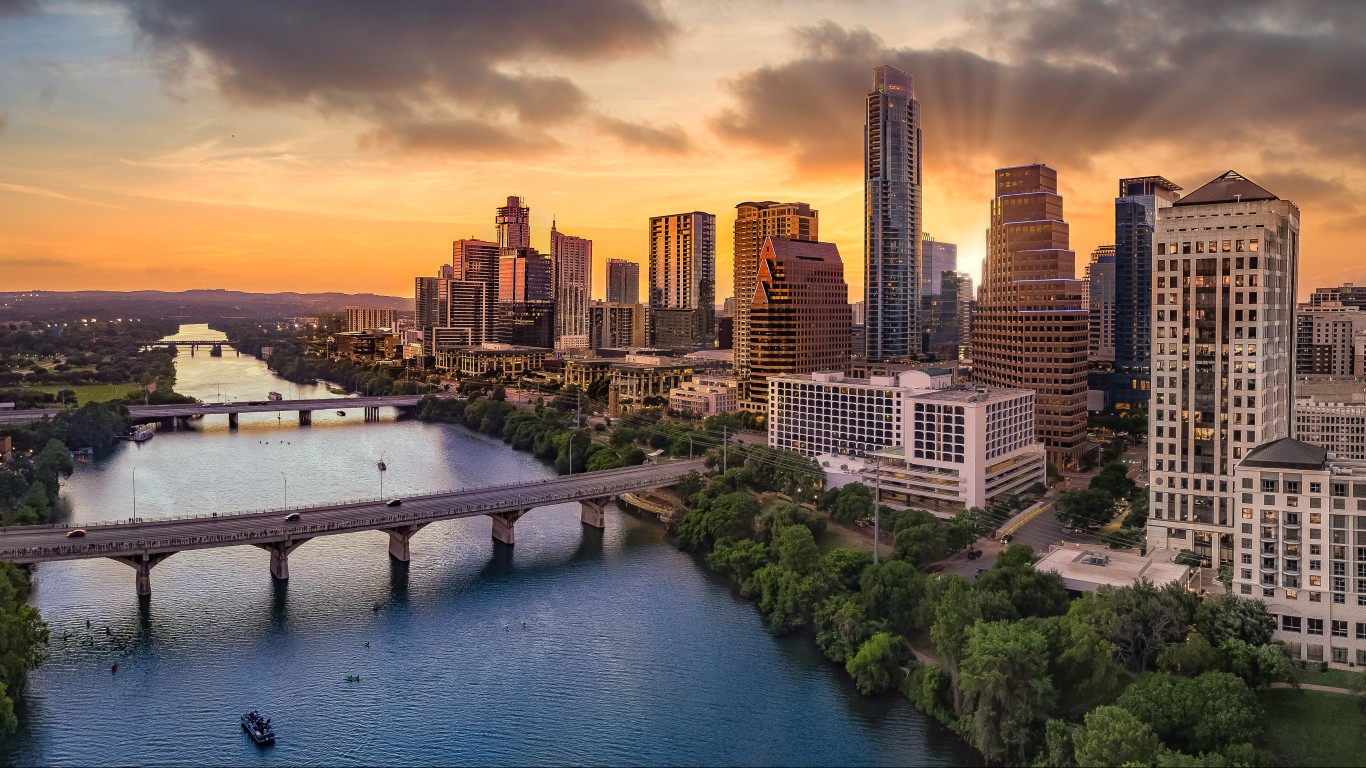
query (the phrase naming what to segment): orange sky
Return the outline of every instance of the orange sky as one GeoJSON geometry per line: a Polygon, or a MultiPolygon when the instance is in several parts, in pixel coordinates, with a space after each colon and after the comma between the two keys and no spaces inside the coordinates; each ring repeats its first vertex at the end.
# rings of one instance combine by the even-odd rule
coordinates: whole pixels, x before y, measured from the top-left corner
{"type": "Polygon", "coordinates": [[[730,294],[733,205],[755,199],[807,201],[820,210],[822,239],[838,243],[854,301],[862,297],[861,111],[872,65],[890,61],[914,75],[924,117],[924,230],[959,245],[960,269],[979,273],[994,167],[1039,161],[1058,168],[1079,269],[1093,247],[1113,240],[1113,195],[1120,176],[1162,174],[1189,190],[1233,167],[1302,209],[1302,287],[1366,280],[1357,234],[1366,223],[1360,193],[1366,139],[1366,29],[1350,7],[1337,19],[1292,18],[1273,3],[1247,2],[1234,20],[1173,0],[1128,9],[1098,0],[1044,0],[954,8],[938,3],[849,2],[663,3],[646,0],[517,0],[495,4],[380,4],[300,0],[287,18],[262,0],[209,5],[182,0],[140,4],[3,1],[0,13],[0,290],[190,288],[370,292],[411,296],[414,277],[447,262],[454,237],[492,237],[493,209],[509,194],[524,195],[533,212],[533,245],[546,250],[552,215],[562,231],[595,240],[597,297],[607,257],[644,260],[648,216],[700,209],[718,215],[718,298],[730,294]]]}

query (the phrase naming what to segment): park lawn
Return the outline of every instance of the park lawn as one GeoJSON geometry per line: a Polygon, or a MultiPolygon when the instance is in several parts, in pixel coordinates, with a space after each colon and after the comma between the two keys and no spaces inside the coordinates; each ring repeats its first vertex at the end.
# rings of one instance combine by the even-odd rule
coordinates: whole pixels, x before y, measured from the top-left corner
{"type": "Polygon", "coordinates": [[[1352,695],[1306,690],[1274,689],[1263,692],[1261,697],[1266,716],[1267,732],[1271,748],[1285,766],[1366,766],[1366,718],[1352,695]]]}
{"type": "MultiPolygon", "coordinates": [[[[827,528],[818,540],[818,545],[822,553],[826,553],[835,548],[844,547],[872,554],[873,544],[870,530],[866,533],[859,529],[828,520],[827,528]]],[[[883,529],[882,534],[883,555],[888,555],[891,550],[891,540],[890,531],[883,529]]]]}
{"type": "Polygon", "coordinates": [[[75,391],[78,405],[94,402],[104,402],[121,399],[129,394],[139,392],[140,388],[135,384],[101,384],[79,385],[50,384],[52,385],[35,385],[23,387],[41,392],[55,394],[63,390],[70,390],[75,391]]]}
{"type": "Polygon", "coordinates": [[[1296,669],[1296,678],[1298,682],[1343,688],[1354,691],[1363,681],[1362,672],[1355,672],[1337,669],[1332,669],[1321,671],[1315,668],[1296,669]]]}

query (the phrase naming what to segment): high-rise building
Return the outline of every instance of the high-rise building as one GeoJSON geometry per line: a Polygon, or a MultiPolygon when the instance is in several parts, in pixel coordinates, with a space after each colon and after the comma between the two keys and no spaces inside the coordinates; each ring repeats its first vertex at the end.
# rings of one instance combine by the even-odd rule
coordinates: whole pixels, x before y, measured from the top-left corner
{"type": "Polygon", "coordinates": [[[997,169],[983,278],[972,329],[974,380],[990,386],[1031,388],[1036,391],[1037,429],[1053,464],[1076,464],[1085,450],[1088,321],[1081,280],[1075,278],[1075,253],[1069,249],[1069,226],[1063,218],[1063,200],[1057,192],[1057,172],[1044,164],[997,169]]]}
{"type": "Polygon", "coordinates": [[[607,280],[606,301],[610,303],[635,304],[640,303],[639,287],[640,265],[632,261],[616,258],[607,260],[607,280]]]}
{"type": "Polygon", "coordinates": [[[1294,439],[1329,448],[1335,458],[1366,461],[1366,387],[1360,377],[1306,377],[1297,379],[1295,386],[1294,423],[1294,439]]]}
{"type": "Polygon", "coordinates": [[[745,405],[747,409],[767,412],[767,379],[770,375],[847,369],[849,361],[850,328],[847,285],[844,280],[842,262],[835,244],[765,237],[758,260],[755,282],[746,301],[742,302],[749,320],[750,350],[745,405]]]}
{"type": "Polygon", "coordinates": [[[594,301],[589,304],[589,344],[592,349],[613,348],[640,348],[647,346],[646,321],[646,305],[594,301]]]}
{"type": "Polygon", "coordinates": [[[448,311],[443,301],[443,277],[415,277],[415,327],[422,335],[424,355],[433,355],[431,328],[441,326],[448,311]]]}
{"type": "Polygon", "coordinates": [[[355,332],[373,329],[394,329],[397,324],[397,311],[392,309],[373,309],[353,306],[345,308],[346,328],[347,332],[355,332]]]}
{"type": "Polygon", "coordinates": [[[1158,212],[1155,240],[1152,371],[1149,450],[1151,515],[1147,528],[1150,548],[1186,549],[1216,565],[1233,559],[1235,526],[1251,514],[1234,483],[1234,468],[1258,446],[1290,436],[1293,399],[1293,352],[1299,220],[1298,208],[1231,170],[1158,212]]]}
{"type": "Polygon", "coordinates": [[[649,316],[651,345],[659,348],[686,349],[711,346],[714,340],[715,286],[715,215],[701,211],[653,217],[650,221],[649,287],[649,316]]]}
{"type": "Polygon", "coordinates": [[[496,215],[496,226],[498,237],[498,246],[502,249],[530,248],[529,208],[521,197],[509,196],[506,205],[498,208],[496,215]]]}
{"type": "Polygon", "coordinates": [[[562,234],[552,222],[551,237],[554,283],[555,316],[556,320],[555,349],[584,349],[589,348],[588,313],[592,275],[592,240],[562,234]]]}
{"type": "Polygon", "coordinates": [[[750,349],[750,307],[754,292],[761,253],[768,237],[778,237],[796,241],[815,242],[818,238],[818,214],[806,203],[779,203],[770,201],[740,203],[736,208],[736,218],[734,228],[734,261],[733,284],[734,294],[737,299],[733,330],[734,366],[741,388],[740,398],[743,402],[749,398],[746,388],[749,371],[750,349]]]}
{"type": "Polygon", "coordinates": [[[484,295],[477,301],[469,301],[470,289],[464,287],[453,300],[455,306],[452,310],[452,315],[458,315],[470,329],[474,344],[497,342],[500,249],[497,243],[473,239],[453,240],[452,259],[456,280],[483,286],[484,295]]]}
{"type": "Polygon", "coordinates": [[[498,333],[500,343],[520,346],[550,348],[554,340],[554,303],[551,260],[530,248],[506,249],[500,259],[498,307],[499,314],[498,333]]]}
{"type": "Polygon", "coordinates": [[[874,69],[873,87],[866,97],[865,178],[865,250],[866,358],[875,361],[913,357],[921,348],[920,292],[921,202],[921,137],[919,103],[914,97],[913,77],[885,64],[874,69]]]}
{"type": "Polygon", "coordinates": [[[1296,319],[1295,374],[1303,375],[1366,376],[1366,371],[1361,368],[1357,351],[1366,341],[1366,311],[1332,302],[1322,302],[1318,305],[1300,304],[1296,319]]]}
{"type": "Polygon", "coordinates": [[[1116,291],[1115,274],[1116,268],[1115,245],[1098,246],[1091,254],[1091,260],[1087,267],[1087,281],[1089,290],[1088,309],[1089,324],[1088,343],[1088,360],[1094,363],[1113,363],[1115,359],[1115,339],[1116,335],[1115,312],[1116,291]]]}
{"type": "Polygon", "coordinates": [[[1120,179],[1119,194],[1115,201],[1115,341],[1114,370],[1105,389],[1106,406],[1124,410],[1147,407],[1149,396],[1150,361],[1152,338],[1152,273],[1154,242],[1153,235],[1158,211],[1169,206],[1180,197],[1179,186],[1160,176],[1120,179]]]}
{"type": "Polygon", "coordinates": [[[1350,283],[1345,283],[1341,286],[1316,288],[1310,297],[1309,305],[1317,307],[1323,305],[1338,305],[1366,309],[1366,285],[1357,285],[1350,283]]]}
{"type": "Polygon", "coordinates": [[[930,301],[925,314],[927,334],[927,352],[940,360],[958,360],[966,355],[966,346],[970,338],[971,309],[973,302],[973,282],[971,276],[963,272],[945,271],[940,274],[940,286],[930,301]]]}
{"type": "Polygon", "coordinates": [[[956,244],[935,240],[931,234],[923,234],[921,242],[922,254],[920,276],[920,294],[922,299],[938,295],[942,282],[942,273],[958,271],[956,244]]]}

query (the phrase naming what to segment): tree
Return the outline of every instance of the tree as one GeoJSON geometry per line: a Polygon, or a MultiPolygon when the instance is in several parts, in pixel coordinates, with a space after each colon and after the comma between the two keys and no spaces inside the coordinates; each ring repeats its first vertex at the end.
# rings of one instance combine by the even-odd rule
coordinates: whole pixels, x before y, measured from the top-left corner
{"type": "Polygon", "coordinates": [[[1114,499],[1105,491],[1093,489],[1067,491],[1061,494],[1055,504],[1056,517],[1066,525],[1083,527],[1104,525],[1114,517],[1114,499]]]}
{"type": "Polygon", "coordinates": [[[816,633],[816,643],[828,659],[842,664],[852,658],[866,640],[881,627],[880,623],[868,621],[865,603],[859,595],[837,594],[827,598],[819,604],[813,616],[813,627],[816,633]]]}
{"type": "Polygon", "coordinates": [[[1040,761],[1045,768],[1073,768],[1076,764],[1072,736],[1065,721],[1057,719],[1052,719],[1046,722],[1045,731],[1045,744],[1043,757],[1040,761]]]}
{"type": "Polygon", "coordinates": [[[703,508],[698,509],[690,508],[684,514],[679,526],[679,546],[686,550],[710,550],[716,542],[730,540],[747,536],[753,529],[753,521],[759,510],[758,502],[750,494],[742,492],[731,492],[718,497],[703,508]]]}
{"type": "Polygon", "coordinates": [[[814,537],[824,533],[826,525],[825,519],[796,504],[784,501],[776,501],[766,505],[758,519],[758,536],[761,541],[768,542],[772,540],[776,530],[785,526],[800,525],[809,529],[814,537]]]}
{"type": "Polygon", "coordinates": [[[917,607],[925,591],[925,577],[912,565],[903,561],[891,560],[867,568],[863,573],[860,583],[860,590],[866,601],[870,617],[886,621],[898,633],[908,635],[920,628],[917,619],[917,607]]]}
{"type": "Polygon", "coordinates": [[[755,592],[756,586],[753,580],[754,574],[768,563],[768,547],[752,539],[744,538],[734,541],[721,541],[705,559],[710,567],[728,575],[735,580],[743,595],[750,596],[755,592]]]}
{"type": "Polygon", "coordinates": [[[1158,670],[1172,674],[1192,677],[1220,667],[1219,654],[1200,631],[1194,631],[1189,634],[1184,642],[1167,645],[1158,655],[1156,662],[1158,670]]]}
{"type": "Polygon", "coordinates": [[[1235,675],[1251,688],[1263,691],[1276,682],[1289,682],[1295,685],[1294,668],[1284,646],[1280,643],[1255,645],[1236,638],[1228,638],[1221,643],[1216,654],[1221,669],[1235,675]]]}
{"type": "Polygon", "coordinates": [[[871,555],[865,552],[846,547],[837,547],[826,553],[823,559],[822,567],[840,588],[847,591],[858,591],[863,574],[872,564],[871,555]]]}
{"type": "Polygon", "coordinates": [[[1020,617],[1040,617],[1057,616],[1067,612],[1069,601],[1067,590],[1059,574],[1049,571],[1038,571],[1030,565],[1003,567],[999,564],[980,576],[975,587],[980,592],[1000,592],[1008,602],[1016,608],[1020,617]]]}
{"type": "Polygon", "coordinates": [[[806,575],[816,570],[821,565],[821,555],[810,530],[804,526],[793,525],[780,528],[773,537],[772,549],[779,565],[795,572],[800,575],[806,575]]]}
{"type": "Polygon", "coordinates": [[[866,696],[885,691],[893,685],[896,677],[900,675],[901,660],[904,653],[904,640],[888,632],[879,632],[871,637],[862,644],[856,654],[846,662],[846,671],[859,691],[866,696]]]}
{"type": "Polygon", "coordinates": [[[936,518],[930,521],[905,527],[898,526],[894,535],[894,556],[910,563],[917,567],[922,567],[949,554],[950,550],[945,527],[936,518]]]}
{"type": "Polygon", "coordinates": [[[1130,586],[1121,588],[1103,587],[1076,600],[1070,610],[1116,644],[1120,661],[1133,671],[1152,669],[1159,653],[1169,644],[1183,642],[1189,627],[1193,622],[1199,600],[1176,583],[1158,590],[1151,582],[1144,580],[1130,586]]]}
{"type": "Polygon", "coordinates": [[[862,483],[853,482],[847,484],[832,492],[837,494],[836,498],[831,509],[831,516],[835,521],[846,524],[850,524],[858,520],[872,515],[873,507],[872,492],[862,483]]]}
{"type": "Polygon", "coordinates": [[[609,448],[604,448],[594,453],[593,453],[588,462],[587,469],[590,472],[620,468],[622,465],[619,455],[613,450],[609,448]]]}
{"type": "Polygon", "coordinates": [[[964,713],[969,719],[968,733],[970,740],[989,761],[1021,764],[1034,755],[1043,737],[1043,725],[1053,708],[1056,695],[1048,673],[1049,644],[1043,633],[1033,626],[1007,622],[979,622],[969,629],[959,668],[959,686],[964,699],[964,713]]]}
{"type": "Polygon", "coordinates": [[[1153,730],[1127,710],[1114,706],[1101,706],[1085,715],[1085,727],[1077,730],[1073,735],[1076,763],[1083,768],[1094,766],[1101,768],[1131,764],[1144,765],[1154,765],[1162,745],[1153,730]]]}
{"type": "Polygon", "coordinates": [[[704,481],[701,475],[695,471],[692,471],[682,477],[678,482],[675,489],[679,497],[686,503],[704,487],[704,481]]]}
{"type": "Polygon", "coordinates": [[[759,606],[765,616],[769,631],[777,635],[786,634],[807,625],[811,620],[815,608],[831,592],[831,585],[827,577],[819,570],[804,576],[791,569],[778,564],[769,564],[754,574],[760,595],[759,606]]]}
{"type": "Polygon", "coordinates": [[[1196,615],[1196,624],[1212,645],[1219,646],[1229,639],[1236,639],[1253,646],[1262,646],[1270,642],[1275,627],[1274,620],[1262,601],[1242,598],[1232,594],[1224,594],[1214,600],[1201,604],[1196,615]]]}
{"type": "Polygon", "coordinates": [[[1128,466],[1122,461],[1112,461],[1102,466],[1100,472],[1090,481],[1089,488],[1103,491],[1110,495],[1113,500],[1118,500],[1127,498],[1133,493],[1137,486],[1128,476],[1128,466]]]}
{"type": "Polygon", "coordinates": [[[1194,678],[1175,677],[1164,673],[1152,673],[1142,676],[1119,697],[1115,705],[1128,710],[1152,728],[1163,742],[1181,751],[1193,754],[1223,752],[1228,746],[1257,741],[1262,731],[1260,707],[1252,690],[1236,676],[1222,672],[1206,672],[1194,678]]]}
{"type": "Polygon", "coordinates": [[[1033,552],[1032,547],[1022,544],[1010,544],[997,558],[994,568],[1007,568],[1030,567],[1033,562],[1033,552]]]}

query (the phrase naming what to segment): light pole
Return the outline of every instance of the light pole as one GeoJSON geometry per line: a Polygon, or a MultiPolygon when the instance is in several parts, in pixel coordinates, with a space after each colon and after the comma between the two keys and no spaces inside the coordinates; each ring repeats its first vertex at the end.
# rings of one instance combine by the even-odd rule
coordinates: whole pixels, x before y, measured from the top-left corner
{"type": "Polygon", "coordinates": [[[136,467],[134,467],[132,471],[133,502],[133,517],[135,521],[137,517],[136,479],[136,467]]]}
{"type": "Polygon", "coordinates": [[[287,477],[284,472],[280,472],[281,475],[284,482],[284,507],[287,511],[288,507],[287,480],[287,477]]]}

